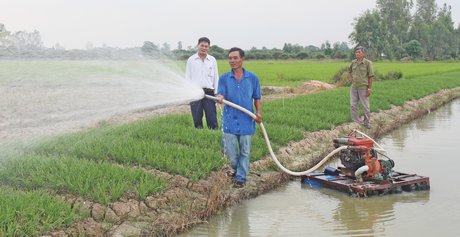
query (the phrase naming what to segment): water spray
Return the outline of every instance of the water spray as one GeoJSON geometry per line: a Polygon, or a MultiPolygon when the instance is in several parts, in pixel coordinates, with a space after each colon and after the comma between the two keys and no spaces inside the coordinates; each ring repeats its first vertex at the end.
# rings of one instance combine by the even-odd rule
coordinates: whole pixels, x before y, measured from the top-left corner
{"type": "MultiPolygon", "coordinates": [[[[273,160],[280,169],[286,173],[293,176],[302,176],[312,172],[316,170],[323,165],[334,155],[342,150],[347,149],[347,147],[345,146],[341,146],[337,148],[330,153],[325,157],[317,164],[313,167],[305,171],[301,172],[292,171],[283,166],[279,161],[274,153],[272,148],[266,131],[262,122],[259,125],[261,129],[266,143],[270,154],[273,160]]],[[[245,113],[254,119],[256,119],[256,115],[250,111],[238,105],[226,100],[223,100],[223,103],[234,108],[239,110],[245,113]]],[[[217,97],[212,96],[208,95],[204,95],[206,98],[218,101],[217,97]]]]}

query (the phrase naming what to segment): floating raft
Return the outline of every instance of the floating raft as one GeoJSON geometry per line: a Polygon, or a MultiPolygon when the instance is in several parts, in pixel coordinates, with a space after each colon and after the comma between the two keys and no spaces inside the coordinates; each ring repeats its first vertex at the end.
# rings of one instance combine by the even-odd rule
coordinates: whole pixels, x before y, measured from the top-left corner
{"type": "Polygon", "coordinates": [[[323,187],[333,189],[347,193],[352,196],[359,197],[365,197],[400,193],[403,191],[412,192],[410,191],[426,190],[430,189],[429,177],[417,175],[418,174],[408,174],[394,171],[389,179],[385,180],[370,178],[365,178],[363,182],[356,182],[356,178],[339,173],[334,173],[324,172],[322,173],[312,173],[301,177],[302,183],[318,187],[323,187]]]}

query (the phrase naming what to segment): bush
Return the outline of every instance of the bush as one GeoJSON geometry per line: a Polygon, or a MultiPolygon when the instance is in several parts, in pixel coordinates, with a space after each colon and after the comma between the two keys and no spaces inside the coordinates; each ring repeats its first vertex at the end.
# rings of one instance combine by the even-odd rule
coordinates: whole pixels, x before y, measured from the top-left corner
{"type": "Polygon", "coordinates": [[[344,67],[344,68],[339,69],[335,75],[334,75],[332,79],[335,84],[339,87],[344,86],[350,86],[351,84],[349,79],[348,78],[348,67],[344,67]]]}
{"type": "Polygon", "coordinates": [[[321,59],[319,60],[324,59],[327,57],[323,54],[318,54],[314,57],[317,59],[321,59]]]}
{"type": "Polygon", "coordinates": [[[397,80],[402,79],[403,75],[403,73],[401,72],[391,71],[386,74],[382,74],[376,71],[375,74],[374,80],[378,81],[389,80],[397,80]]]}
{"type": "MultiPolygon", "coordinates": [[[[344,68],[339,69],[333,77],[332,80],[333,84],[334,83],[339,87],[344,86],[348,86],[352,85],[348,78],[348,67],[344,67],[344,68]]],[[[375,72],[374,80],[378,81],[389,80],[397,80],[402,79],[403,75],[403,73],[401,72],[391,71],[386,74],[378,73],[380,72],[376,71],[375,72]]]]}

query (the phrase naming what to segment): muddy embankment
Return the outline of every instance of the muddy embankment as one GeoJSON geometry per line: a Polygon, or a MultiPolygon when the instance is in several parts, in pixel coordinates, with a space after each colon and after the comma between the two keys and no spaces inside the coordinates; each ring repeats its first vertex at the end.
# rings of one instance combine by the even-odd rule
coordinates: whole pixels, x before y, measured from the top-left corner
{"type": "MultiPolygon", "coordinates": [[[[271,157],[267,156],[259,161],[251,163],[248,184],[242,189],[233,188],[230,180],[223,171],[213,172],[207,179],[194,183],[181,176],[175,176],[157,171],[149,171],[167,178],[171,184],[164,193],[150,196],[141,202],[133,197],[127,196],[116,202],[110,203],[107,207],[78,197],[68,196],[63,196],[66,200],[76,206],[87,210],[91,213],[91,217],[75,224],[68,228],[51,232],[47,236],[173,236],[207,220],[210,216],[223,209],[237,204],[245,199],[252,198],[283,185],[293,178],[277,169],[271,157]]],[[[276,154],[277,158],[290,170],[302,171],[311,167],[333,150],[332,139],[348,134],[352,129],[360,129],[372,137],[377,138],[408,122],[420,117],[460,96],[460,88],[444,90],[416,101],[409,101],[402,106],[394,107],[388,110],[372,114],[372,129],[367,130],[354,123],[344,124],[333,129],[304,134],[304,139],[298,142],[293,142],[282,148],[276,154]]],[[[298,92],[288,90],[288,96],[307,93],[302,90],[298,92]]],[[[178,110],[188,111],[188,105],[178,110]]],[[[281,96],[276,93],[274,97],[281,96]]]]}

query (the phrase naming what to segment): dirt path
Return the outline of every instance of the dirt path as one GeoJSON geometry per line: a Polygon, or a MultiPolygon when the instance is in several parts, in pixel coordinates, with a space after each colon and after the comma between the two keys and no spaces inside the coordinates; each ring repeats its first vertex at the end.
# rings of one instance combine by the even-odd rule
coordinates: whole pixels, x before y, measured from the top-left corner
{"type": "MultiPolygon", "coordinates": [[[[170,236],[175,235],[205,221],[219,210],[235,205],[245,199],[252,198],[285,184],[292,178],[281,171],[273,171],[273,162],[269,156],[251,164],[249,180],[246,186],[241,189],[232,188],[230,180],[223,171],[213,172],[207,179],[194,183],[181,176],[175,176],[153,170],[148,171],[169,179],[170,185],[164,193],[151,196],[142,201],[127,197],[111,204],[107,207],[76,197],[64,197],[70,202],[91,212],[91,217],[64,230],[52,232],[47,236],[73,236],[77,235],[94,236],[170,236]]],[[[358,129],[358,124],[348,123],[337,127],[333,130],[327,130],[310,133],[306,133],[303,140],[291,143],[279,150],[276,155],[283,164],[291,170],[302,171],[314,165],[334,148],[330,146],[332,139],[343,135],[354,129],[358,129]]],[[[363,131],[376,138],[441,106],[460,96],[460,88],[444,90],[416,101],[410,101],[401,106],[385,111],[372,114],[373,129],[363,131]]],[[[155,112],[143,112],[128,119],[110,120],[114,122],[125,122],[164,114],[188,111],[188,105],[171,110],[166,109],[155,112]]],[[[296,92],[286,94],[274,94],[278,96],[295,96],[296,92]]]]}

